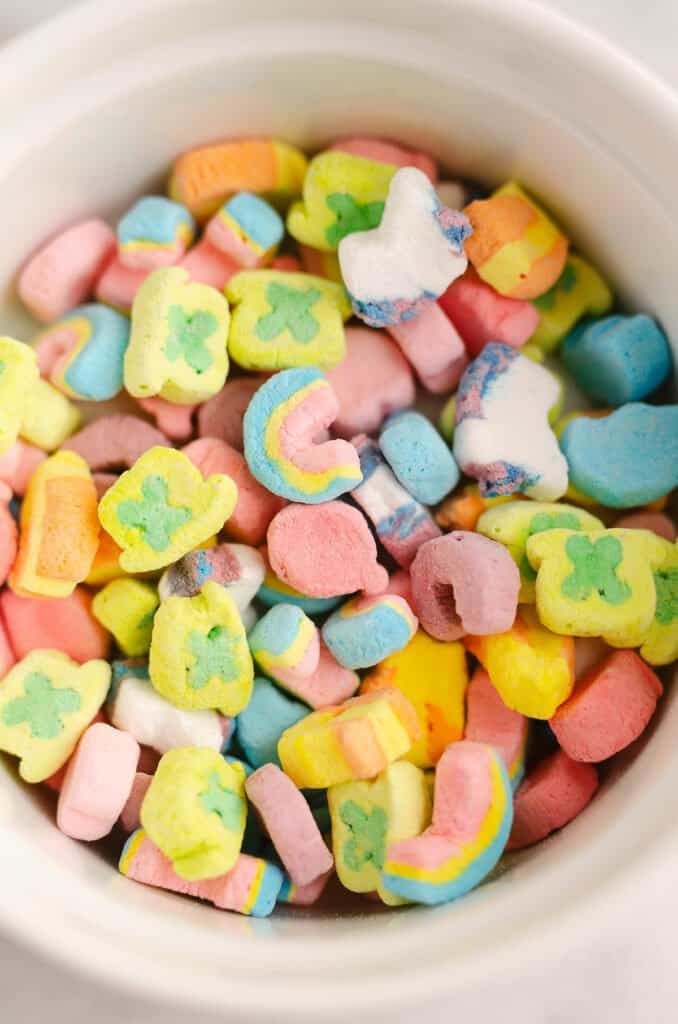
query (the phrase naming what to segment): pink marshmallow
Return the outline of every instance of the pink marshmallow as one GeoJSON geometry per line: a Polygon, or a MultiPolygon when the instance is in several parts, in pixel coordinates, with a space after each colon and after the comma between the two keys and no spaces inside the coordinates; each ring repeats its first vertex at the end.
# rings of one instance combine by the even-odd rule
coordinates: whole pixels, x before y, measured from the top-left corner
{"type": "Polygon", "coordinates": [[[286,501],[268,491],[251,474],[243,455],[224,441],[206,437],[192,442],[181,450],[206,477],[214,473],[222,473],[231,477],[238,489],[237,503],[233,512],[223,527],[223,534],[230,539],[256,547],[264,541],[267,529],[272,519],[285,505],[286,501]]]}
{"type": "Polygon", "coordinates": [[[462,340],[455,328],[436,303],[431,303],[415,318],[388,328],[390,334],[396,341],[424,387],[433,393],[445,393],[454,390],[461,377],[468,362],[468,357],[462,340]]]}
{"type": "Polygon", "coordinates": [[[89,841],[100,839],[111,831],[128,799],[134,781],[140,746],[131,735],[106,724],[99,723],[90,726],[82,736],[70,761],[61,789],[57,809],[57,825],[60,830],[73,838],[89,841]]]}
{"type": "Polygon", "coordinates": [[[414,609],[414,597],[412,591],[411,580],[409,572],[404,569],[399,569],[390,575],[389,582],[383,593],[390,595],[402,597],[407,602],[411,609],[414,609]]]}
{"type": "Polygon", "coordinates": [[[137,290],[152,270],[134,270],[124,265],[116,255],[107,265],[96,282],[95,289],[95,297],[101,302],[109,305],[129,315],[137,290]]]}
{"type": "Polygon", "coordinates": [[[301,272],[303,268],[299,259],[293,255],[288,253],[284,253],[276,256],[271,263],[270,269],[278,270],[286,272],[301,272]]]}
{"type": "Polygon", "coordinates": [[[516,348],[520,347],[533,335],[539,320],[539,313],[533,304],[527,301],[502,296],[482,280],[473,268],[469,267],[463,275],[455,280],[437,301],[460,335],[469,355],[474,359],[489,342],[502,342],[516,348]]]}
{"type": "Polygon", "coordinates": [[[9,641],[18,660],[22,659],[34,648],[53,648],[64,652],[81,664],[93,659],[107,658],[110,648],[110,635],[95,619],[91,611],[92,594],[82,586],[77,586],[69,596],[56,600],[51,598],[21,597],[7,588],[0,595],[0,611],[4,620],[9,641]]]}
{"type": "Polygon", "coordinates": [[[334,142],[329,149],[342,151],[377,162],[392,164],[398,167],[415,167],[422,171],[435,186],[438,179],[438,171],[436,161],[429,155],[423,152],[409,149],[392,142],[370,137],[352,137],[334,142]]]}
{"type": "Polygon", "coordinates": [[[340,704],[354,695],[360,686],[360,677],[354,671],[339,664],[320,638],[317,666],[311,674],[305,677],[276,669],[276,678],[289,692],[298,697],[315,710],[340,704]]]}
{"type": "Polygon", "coordinates": [[[598,762],[605,760],[626,747],[641,735],[655,711],[657,702],[663,691],[662,684],[657,676],[634,650],[616,650],[594,667],[580,680],[571,696],[559,707],[549,723],[565,753],[575,761],[598,762]]]}
{"type": "Polygon", "coordinates": [[[136,402],[145,412],[152,416],[158,429],[169,438],[174,441],[187,441],[193,432],[192,418],[198,404],[181,405],[170,402],[158,396],[147,398],[137,398],[136,402]]]}
{"type": "Polygon", "coordinates": [[[40,449],[22,440],[18,439],[0,458],[0,481],[6,482],[16,495],[23,496],[33,473],[41,463],[47,458],[47,454],[40,449]]]}
{"type": "Polygon", "coordinates": [[[600,638],[592,637],[576,637],[575,642],[575,680],[578,681],[595,665],[603,659],[613,649],[600,638]]]}
{"type": "Polygon", "coordinates": [[[334,876],[334,869],[332,868],[323,874],[319,875],[316,879],[304,886],[297,886],[290,882],[288,888],[283,887],[280,898],[282,902],[300,906],[310,906],[316,903],[322,895],[329,881],[334,876]]]}
{"type": "Polygon", "coordinates": [[[142,803],[153,777],[151,774],[137,770],[134,777],[128,798],[121,812],[119,821],[122,829],[128,833],[135,831],[140,827],[140,812],[142,803]]]}
{"type": "Polygon", "coordinates": [[[267,378],[261,375],[254,377],[245,377],[228,380],[220,392],[201,405],[198,412],[198,432],[200,437],[211,437],[226,441],[233,448],[240,452],[243,450],[243,417],[253,395],[267,378]]]}
{"type": "Polygon", "coordinates": [[[92,472],[92,479],[96,489],[99,501],[103,496],[118,479],[118,474],[103,472],[92,472]]]}
{"type": "Polygon", "coordinates": [[[194,882],[186,881],[174,872],[171,862],[152,842],[141,829],[131,840],[134,845],[133,855],[127,856],[123,850],[124,871],[125,876],[140,883],[179,893],[211,902],[217,909],[234,911],[247,914],[253,913],[260,916],[271,911],[269,901],[265,911],[257,907],[256,895],[262,874],[262,867],[266,869],[266,862],[241,853],[231,871],[218,877],[194,882]]]}
{"type": "Polygon", "coordinates": [[[453,641],[468,633],[475,635],[490,635],[507,631],[513,624],[517,610],[520,576],[517,566],[504,546],[480,534],[464,531],[455,531],[424,544],[419,548],[410,569],[411,582],[416,612],[424,629],[437,640],[453,641]]]}
{"type": "Polygon", "coordinates": [[[641,511],[623,516],[613,524],[615,529],[644,529],[652,532],[672,543],[676,540],[676,526],[670,517],[664,513],[648,511],[641,511]]]}
{"type": "Polygon", "coordinates": [[[334,863],[332,855],[325,844],[307,801],[289,777],[276,764],[268,763],[257,770],[246,780],[245,787],[248,799],[256,809],[292,882],[298,886],[305,886],[330,870],[334,863]]]}
{"type": "Polygon", "coordinates": [[[0,614],[0,681],[5,676],[17,661],[14,651],[11,644],[5,623],[0,614]]]}
{"type": "Polygon", "coordinates": [[[14,563],[17,554],[18,540],[18,530],[16,522],[9,508],[9,503],[12,498],[12,491],[8,484],[0,481],[0,584],[5,582],[14,563]]]}
{"type": "Polygon", "coordinates": [[[58,318],[83,302],[90,296],[96,280],[104,266],[113,255],[116,247],[115,234],[105,222],[96,217],[75,224],[52,238],[33,255],[21,271],[18,282],[18,293],[23,302],[32,314],[41,322],[48,323],[58,318]]]}
{"type": "Polygon", "coordinates": [[[71,437],[62,445],[62,449],[75,451],[84,459],[92,470],[102,470],[122,468],[130,468],[142,453],[155,446],[172,446],[165,435],[141,418],[130,415],[121,414],[105,416],[92,422],[71,437]]]}
{"type": "Polygon", "coordinates": [[[376,544],[364,518],[356,509],[337,500],[316,505],[291,504],[281,510],[272,520],[267,533],[268,555],[272,569],[282,581],[310,597],[330,597],[349,594],[362,589],[368,594],[380,594],[388,584],[388,573],[378,562],[376,544]]]}
{"type": "Polygon", "coordinates": [[[339,402],[339,412],[332,425],[332,433],[347,440],[359,433],[371,433],[377,431],[388,415],[413,404],[417,394],[412,370],[397,346],[385,332],[363,327],[349,327],[345,329],[346,355],[341,363],[326,374],[339,402]]]}
{"type": "Polygon", "coordinates": [[[221,291],[235,273],[239,272],[240,267],[232,257],[221,251],[211,243],[207,237],[203,237],[199,242],[190,249],[180,261],[178,265],[184,268],[189,274],[192,281],[209,285],[221,291]]]}
{"type": "Polygon", "coordinates": [[[529,724],[529,720],[523,715],[506,707],[485,670],[478,666],[471,679],[466,693],[466,722],[464,739],[492,745],[500,755],[511,777],[519,768],[527,739],[529,724]]]}
{"type": "Polygon", "coordinates": [[[593,765],[574,761],[562,750],[558,750],[540,763],[520,785],[514,797],[514,822],[506,849],[512,850],[519,849],[535,843],[572,821],[590,801],[598,786],[597,771],[593,765]]]}

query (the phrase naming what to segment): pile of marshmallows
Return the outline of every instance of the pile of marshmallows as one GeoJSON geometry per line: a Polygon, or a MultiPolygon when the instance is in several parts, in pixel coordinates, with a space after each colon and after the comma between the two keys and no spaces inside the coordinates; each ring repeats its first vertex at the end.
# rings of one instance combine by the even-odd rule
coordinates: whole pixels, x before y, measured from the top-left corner
{"type": "Polygon", "coordinates": [[[636,739],[650,722],[663,687],[654,670],[678,656],[678,546],[664,505],[678,482],[678,406],[647,403],[672,374],[668,340],[653,318],[614,313],[609,286],[519,185],[511,181],[484,199],[456,181],[439,184],[432,158],[373,138],[340,142],[311,159],[281,141],[241,139],[194,149],[176,159],[167,197],[143,196],[112,230],[98,218],[74,224],[39,248],[18,276],[18,295],[43,327],[30,345],[0,338],[0,673],[0,749],[18,757],[21,778],[58,790],[57,827],[86,842],[127,832],[119,870],[130,879],[207,899],[220,908],[262,916],[280,902],[313,904],[335,872],[344,888],[392,904],[452,901],[484,880],[504,852],[536,842],[577,816],[597,790],[597,766],[636,739]],[[561,416],[564,370],[597,407],[561,416]],[[414,408],[417,386],[446,400],[437,426],[414,408]],[[119,397],[116,412],[95,416],[96,404],[119,397]],[[557,348],[561,362],[553,372],[544,362],[557,348]]]}

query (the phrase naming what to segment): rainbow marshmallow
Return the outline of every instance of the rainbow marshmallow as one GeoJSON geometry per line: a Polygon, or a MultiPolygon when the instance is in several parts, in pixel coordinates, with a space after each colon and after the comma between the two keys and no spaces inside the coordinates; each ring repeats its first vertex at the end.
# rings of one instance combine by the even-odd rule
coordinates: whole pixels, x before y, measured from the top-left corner
{"type": "Polygon", "coordinates": [[[507,843],[513,818],[511,785],[501,757],[491,747],[465,740],[449,746],[436,768],[433,823],[421,836],[394,844],[388,848],[381,881],[385,889],[398,896],[418,903],[435,904],[451,901],[467,893],[482,881],[497,863],[507,843]]]}
{"type": "Polygon", "coordinates": [[[244,418],[244,443],[245,455],[251,474],[269,490],[292,501],[313,504],[329,501],[354,488],[362,479],[358,456],[353,446],[342,440],[332,440],[319,445],[313,445],[313,438],[330,425],[338,412],[338,401],[329,383],[320,370],[311,367],[287,370],[277,374],[259,388],[250,402],[244,418]]]}
{"type": "Polygon", "coordinates": [[[195,221],[185,206],[161,196],[146,196],[138,200],[119,222],[117,228],[119,258],[122,264],[133,270],[150,270],[176,263],[193,241],[195,230],[195,221]]]}
{"type": "Polygon", "coordinates": [[[256,269],[271,263],[284,234],[284,225],[277,211],[262,198],[247,192],[240,192],[225,203],[209,222],[205,232],[205,237],[213,247],[233,259],[238,266],[248,269],[256,269]]]}

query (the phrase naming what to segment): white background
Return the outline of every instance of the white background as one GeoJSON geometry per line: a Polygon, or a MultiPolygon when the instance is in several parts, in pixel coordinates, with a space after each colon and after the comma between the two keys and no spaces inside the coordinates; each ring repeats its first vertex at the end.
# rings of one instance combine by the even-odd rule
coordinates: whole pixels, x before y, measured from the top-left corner
{"type": "MultiPolygon", "coordinates": [[[[578,957],[576,949],[562,966],[563,979],[541,1010],[525,1019],[525,1024],[643,1024],[673,1024],[678,1018],[678,989],[675,930],[657,887],[649,884],[646,914],[635,919],[626,936],[610,937],[595,959],[578,957]]],[[[216,1024],[217,1017],[173,1010],[120,994],[57,967],[0,935],[0,1020],[9,1024],[23,1024],[45,1017],[53,1024],[181,1024],[216,1024]]],[[[678,0],[542,0],[543,5],[555,7],[592,27],[646,63],[678,89],[678,0]]],[[[0,42],[71,5],[66,0],[0,0],[0,42]]],[[[538,979],[507,979],[507,1007],[512,1002],[511,985],[538,984],[538,979]]],[[[454,1006],[441,1018],[453,1024],[463,1015],[462,1006],[454,1006]]],[[[487,1024],[476,1012],[472,1024],[487,1024]]],[[[12,882],[2,878],[0,886],[12,882]]],[[[675,176],[678,167],[667,171],[675,176]]],[[[237,1024],[231,1015],[228,1024],[237,1024]]]]}

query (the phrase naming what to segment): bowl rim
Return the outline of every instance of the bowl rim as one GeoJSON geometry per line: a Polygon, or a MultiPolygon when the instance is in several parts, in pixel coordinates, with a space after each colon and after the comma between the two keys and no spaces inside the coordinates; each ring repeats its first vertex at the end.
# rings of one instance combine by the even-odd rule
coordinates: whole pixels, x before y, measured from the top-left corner
{"type": "MultiPolygon", "coordinates": [[[[0,905],[1,924],[26,944],[38,948],[72,968],[91,971],[104,981],[147,995],[210,1007],[281,1011],[279,987],[250,986],[228,992],[226,988],[188,986],[171,968],[170,960],[159,961],[156,969],[144,962],[144,971],[128,972],[115,945],[115,936],[103,935],[98,943],[88,934],[85,961],[79,923],[75,920],[60,921],[58,911],[45,909],[42,929],[35,929],[35,915],[19,886],[0,905]],[[47,921],[51,911],[53,928],[62,927],[62,939],[56,945],[47,921]]],[[[649,116],[662,119],[662,129],[678,142],[678,95],[659,76],[593,30],[532,0],[435,0],[442,9],[471,8],[518,26],[525,36],[565,52],[575,50],[588,61],[598,63],[602,75],[622,94],[633,92],[639,105],[646,108],[649,116]]],[[[0,87],[15,90],[22,77],[28,77],[36,60],[48,61],[55,49],[103,32],[140,14],[166,10],[166,0],[117,0],[116,5],[101,5],[99,0],[83,0],[71,8],[57,14],[5,44],[0,51],[0,87]]],[[[540,919],[540,927],[525,927],[522,934],[511,936],[500,965],[479,956],[465,965],[464,988],[512,970],[518,971],[527,957],[532,963],[558,959],[577,942],[579,924],[576,905],[566,907],[557,923],[540,919]]],[[[604,885],[587,893],[590,924],[601,927],[603,915],[594,913],[604,903],[607,928],[629,910],[628,891],[642,891],[642,876],[669,861],[668,843],[639,851],[627,863],[612,866],[604,885]],[[625,887],[624,900],[611,898],[612,886],[625,887]],[[635,877],[641,884],[629,884],[635,877]]],[[[389,977],[389,1006],[402,999],[422,1001],[463,986],[457,975],[445,971],[445,961],[439,958],[406,980],[389,977]]],[[[341,1013],[370,1004],[384,1009],[388,997],[381,984],[368,991],[369,974],[359,1000],[349,1005],[352,994],[341,986],[325,992],[317,991],[304,1007],[297,998],[293,1011],[297,1017],[319,1012],[340,1012],[335,1002],[337,991],[342,991],[341,1013]]],[[[13,860],[0,845],[0,866],[6,860],[9,872],[13,860]]],[[[373,0],[372,7],[389,8],[388,0],[373,0]]]]}

